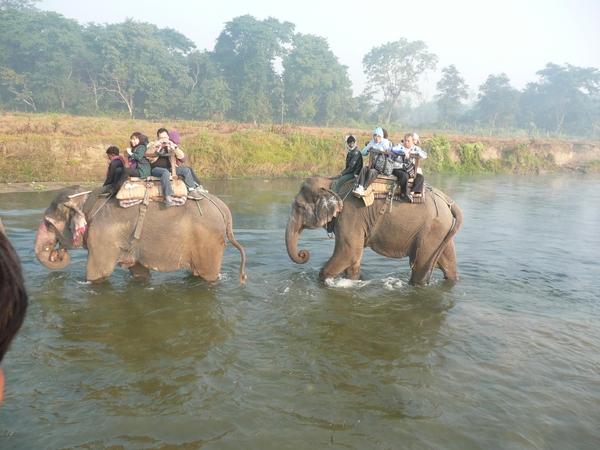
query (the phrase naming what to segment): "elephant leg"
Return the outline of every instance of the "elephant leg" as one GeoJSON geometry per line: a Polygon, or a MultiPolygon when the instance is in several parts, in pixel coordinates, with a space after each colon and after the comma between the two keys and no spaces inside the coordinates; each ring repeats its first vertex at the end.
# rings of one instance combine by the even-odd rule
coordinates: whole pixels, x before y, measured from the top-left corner
{"type": "Polygon", "coordinates": [[[195,255],[192,259],[193,261],[190,267],[191,272],[196,276],[199,276],[203,279],[210,282],[216,281],[219,277],[221,267],[223,251],[224,251],[224,246],[219,245],[218,247],[214,247],[210,249],[205,249],[205,253],[201,255],[195,255]]]}
{"type": "Polygon", "coordinates": [[[414,247],[414,253],[409,258],[411,270],[411,277],[409,283],[411,285],[423,285],[427,276],[433,265],[433,260],[435,248],[430,245],[420,238],[417,238],[414,247]]]}
{"type": "Polygon", "coordinates": [[[334,253],[320,271],[320,278],[323,280],[334,277],[345,270],[348,278],[354,280],[360,278],[360,264],[364,248],[356,246],[351,247],[349,243],[340,238],[340,243],[336,242],[334,253]]]}
{"type": "MultiPolygon", "coordinates": [[[[106,281],[113,271],[118,262],[119,250],[117,246],[105,246],[101,248],[102,254],[98,254],[98,252],[92,249],[89,249],[88,257],[86,267],[86,278],[93,283],[100,283],[106,281]]],[[[96,248],[93,244],[91,248],[96,248]]],[[[90,248],[89,243],[87,248],[90,248]]]]}
{"type": "Polygon", "coordinates": [[[148,279],[151,277],[151,273],[149,269],[145,267],[138,263],[133,266],[129,267],[129,270],[132,277],[136,279],[148,279]]]}
{"type": "Polygon", "coordinates": [[[453,240],[450,240],[444,249],[437,263],[436,267],[440,268],[444,274],[444,278],[451,281],[457,281],[458,279],[456,263],[456,255],[453,240]]]}

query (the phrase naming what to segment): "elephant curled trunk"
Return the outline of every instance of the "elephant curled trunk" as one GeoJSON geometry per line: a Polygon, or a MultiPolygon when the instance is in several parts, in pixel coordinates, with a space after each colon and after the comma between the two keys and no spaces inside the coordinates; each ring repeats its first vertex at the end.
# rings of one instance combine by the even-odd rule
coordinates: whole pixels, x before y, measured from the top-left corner
{"type": "Polygon", "coordinates": [[[302,224],[295,216],[293,211],[289,217],[286,228],[285,237],[286,247],[288,254],[292,261],[298,264],[305,264],[310,258],[310,254],[307,250],[303,249],[298,253],[297,247],[299,235],[302,233],[302,224]]]}
{"type": "Polygon", "coordinates": [[[68,252],[60,246],[56,250],[55,247],[59,240],[55,233],[49,230],[47,221],[44,219],[39,226],[35,241],[34,249],[39,262],[47,268],[53,270],[60,270],[66,268],[70,262],[70,256],[68,252]]]}

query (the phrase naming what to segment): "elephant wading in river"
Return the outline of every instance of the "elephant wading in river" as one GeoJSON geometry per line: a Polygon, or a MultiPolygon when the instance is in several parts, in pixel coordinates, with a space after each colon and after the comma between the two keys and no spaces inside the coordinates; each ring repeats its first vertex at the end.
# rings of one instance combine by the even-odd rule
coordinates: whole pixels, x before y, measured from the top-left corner
{"type": "Polygon", "coordinates": [[[442,270],[446,279],[457,280],[456,259],[453,237],[462,225],[463,217],[460,208],[439,190],[423,193],[428,197],[424,203],[414,204],[394,201],[391,210],[386,200],[377,200],[368,208],[362,200],[349,193],[353,186],[348,183],[340,189],[339,195],[330,189],[332,180],[324,177],[313,177],[305,180],[292,204],[292,208],[287,224],[285,238],[287,251],[291,259],[298,264],[306,263],[310,256],[307,250],[297,251],[298,239],[303,230],[321,227],[332,230],[335,235],[334,253],[321,270],[320,278],[325,279],[333,277],[344,271],[349,279],[358,279],[360,275],[360,264],[364,248],[369,247],[379,254],[393,258],[409,257],[411,271],[410,285],[419,285],[424,283],[428,273],[437,268],[442,270]]]}
{"type": "Polygon", "coordinates": [[[232,231],[232,218],[228,207],[216,197],[207,193],[202,201],[187,201],[183,206],[167,208],[163,202],[149,202],[145,216],[140,219],[142,205],[122,208],[116,198],[100,198],[92,211],[92,217],[87,225],[81,208],[86,196],[81,186],[72,186],[60,190],[46,211],[36,236],[35,249],[38,260],[48,269],[64,269],[70,262],[68,251],[82,246],[88,250],[86,279],[93,282],[103,282],[110,276],[117,264],[129,269],[134,278],[150,278],[150,270],[167,272],[185,268],[209,282],[218,279],[227,238],[241,252],[240,281],[246,281],[244,248],[236,241],[232,231]]]}

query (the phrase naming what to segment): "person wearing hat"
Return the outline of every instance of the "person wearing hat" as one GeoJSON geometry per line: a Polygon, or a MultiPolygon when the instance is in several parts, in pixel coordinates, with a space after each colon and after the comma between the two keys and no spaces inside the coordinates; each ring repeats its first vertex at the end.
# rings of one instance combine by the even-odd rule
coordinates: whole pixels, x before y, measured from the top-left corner
{"type": "Polygon", "coordinates": [[[363,158],[361,152],[357,147],[356,142],[356,138],[352,135],[347,135],[345,141],[345,147],[347,151],[346,160],[346,168],[336,178],[331,185],[331,189],[337,192],[342,185],[347,181],[356,177],[360,172],[363,166],[363,158]]]}
{"type": "Polygon", "coordinates": [[[405,134],[404,139],[401,144],[396,145],[392,147],[391,151],[399,155],[396,159],[392,173],[398,179],[398,183],[401,189],[401,192],[412,204],[414,195],[422,195],[424,180],[423,176],[418,170],[415,174],[415,162],[417,158],[422,159],[427,159],[427,153],[414,143],[419,141],[419,136],[415,133],[410,132],[405,134]],[[407,185],[410,178],[414,179],[411,193],[407,193],[407,185]]]}
{"type": "MultiPolygon", "coordinates": [[[[353,194],[358,197],[362,197],[366,195],[368,191],[367,190],[370,185],[376,179],[379,174],[377,169],[364,166],[357,177],[357,187],[353,190],[353,194]]],[[[377,127],[374,131],[372,136],[373,138],[365,147],[361,152],[363,156],[369,155],[372,150],[386,152],[391,148],[390,141],[384,137],[384,133],[382,127],[377,127]]]]}

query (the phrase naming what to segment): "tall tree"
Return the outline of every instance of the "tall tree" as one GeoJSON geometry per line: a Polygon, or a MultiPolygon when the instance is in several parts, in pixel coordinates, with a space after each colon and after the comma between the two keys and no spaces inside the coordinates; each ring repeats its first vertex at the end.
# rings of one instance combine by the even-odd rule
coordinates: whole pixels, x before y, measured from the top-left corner
{"type": "Polygon", "coordinates": [[[283,60],[284,75],[283,75],[285,95],[291,118],[306,124],[322,124],[326,125],[349,116],[352,94],[350,87],[351,82],[347,73],[347,67],[340,64],[338,59],[329,48],[326,39],[312,35],[298,34],[293,37],[293,46],[289,53],[283,60]]]}
{"type": "Polygon", "coordinates": [[[478,101],[475,106],[476,111],[481,115],[490,126],[513,125],[519,112],[519,99],[520,93],[510,85],[510,81],[507,74],[503,73],[499,75],[489,75],[485,83],[479,86],[478,101]]]}
{"type": "Polygon", "coordinates": [[[596,112],[598,97],[600,90],[600,70],[592,67],[584,68],[567,64],[560,66],[549,62],[545,68],[535,73],[540,77],[538,82],[528,84],[523,94],[521,103],[526,115],[534,120],[536,126],[550,131],[559,132],[565,129],[575,132],[584,130],[587,125],[598,120],[596,112]]]}
{"type": "Polygon", "coordinates": [[[188,64],[191,76],[193,81],[189,93],[183,103],[183,109],[187,116],[196,119],[223,120],[226,116],[227,112],[232,108],[233,104],[231,97],[231,91],[228,86],[224,76],[220,75],[217,65],[209,52],[195,51],[187,56],[188,64]]]}
{"type": "Polygon", "coordinates": [[[468,100],[468,88],[464,78],[462,78],[454,65],[451,65],[442,69],[442,77],[436,85],[437,91],[440,93],[435,96],[435,103],[437,104],[439,117],[444,123],[456,118],[458,112],[462,106],[461,100],[468,100]]]}
{"type": "Polygon", "coordinates": [[[418,84],[419,78],[428,70],[435,70],[438,60],[437,56],[427,51],[427,45],[421,41],[409,42],[405,37],[395,42],[390,42],[379,47],[374,48],[363,57],[363,70],[367,77],[367,87],[375,89],[382,92],[384,102],[388,103],[385,121],[388,124],[398,101],[402,94],[419,93],[418,84]]]}
{"type": "Polygon", "coordinates": [[[192,84],[192,80],[188,74],[188,68],[185,57],[195,46],[191,41],[173,30],[160,30],[153,24],[136,22],[128,18],[123,24],[108,25],[101,34],[101,44],[104,63],[102,70],[107,92],[111,94],[116,102],[124,104],[132,117],[137,111],[148,117],[159,117],[169,114],[174,114],[180,106],[186,91],[192,84]]]}
{"type": "Polygon", "coordinates": [[[35,110],[34,104],[47,110],[70,109],[83,100],[81,96],[86,96],[86,88],[79,78],[79,59],[85,48],[81,35],[81,27],[76,21],[68,19],[54,12],[28,11],[9,9],[0,11],[0,42],[4,43],[0,56],[0,66],[11,71],[4,71],[5,75],[14,72],[13,82],[8,90],[16,95],[15,100],[27,104],[35,110]],[[22,95],[25,91],[19,91],[18,85],[28,91],[28,95],[22,95]]]}
{"type": "Polygon", "coordinates": [[[279,84],[279,77],[274,66],[276,59],[284,56],[286,52],[284,45],[290,43],[294,28],[293,24],[289,22],[280,23],[277,19],[270,17],[261,21],[249,15],[244,15],[227,22],[225,28],[218,37],[214,51],[214,57],[231,91],[234,104],[232,118],[242,121],[251,121],[255,123],[263,121],[271,121],[274,115],[273,105],[277,103],[275,91],[279,84]]]}
{"type": "Polygon", "coordinates": [[[35,5],[43,0],[0,0],[0,10],[6,10],[10,9],[21,10],[33,10],[37,9],[35,5]]]}

